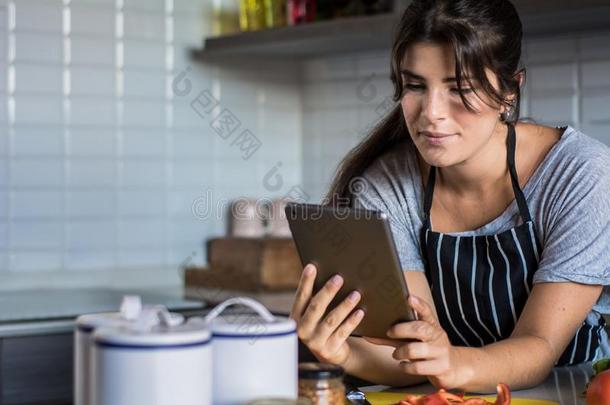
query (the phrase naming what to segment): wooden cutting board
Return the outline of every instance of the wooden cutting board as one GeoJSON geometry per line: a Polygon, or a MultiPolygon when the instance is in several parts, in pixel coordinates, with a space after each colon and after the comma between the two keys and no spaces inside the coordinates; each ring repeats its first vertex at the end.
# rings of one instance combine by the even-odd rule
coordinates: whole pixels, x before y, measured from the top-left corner
{"type": "MultiPolygon", "coordinates": [[[[365,390],[366,397],[372,405],[386,405],[395,404],[401,400],[406,396],[406,393],[382,392],[367,392],[365,390]]],[[[511,405],[559,405],[557,402],[537,399],[517,398],[511,398],[511,405]]],[[[492,403],[495,401],[495,397],[480,397],[492,403]]],[[[469,398],[469,395],[464,398],[469,398]]]]}
{"type": "Polygon", "coordinates": [[[201,280],[205,282],[201,285],[248,291],[277,291],[296,290],[302,271],[302,265],[294,241],[290,238],[236,238],[230,237],[210,239],[207,243],[207,259],[210,269],[209,273],[201,274],[201,280]],[[208,280],[211,276],[214,280],[208,280]],[[217,285],[212,285],[215,281],[217,285]]]}

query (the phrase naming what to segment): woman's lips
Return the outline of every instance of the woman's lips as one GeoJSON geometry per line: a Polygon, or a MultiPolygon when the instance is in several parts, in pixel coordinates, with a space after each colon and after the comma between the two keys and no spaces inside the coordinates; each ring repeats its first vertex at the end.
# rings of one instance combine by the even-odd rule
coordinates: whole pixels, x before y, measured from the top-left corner
{"type": "Polygon", "coordinates": [[[434,145],[441,145],[456,135],[456,134],[443,133],[435,132],[423,131],[419,133],[419,134],[424,137],[424,138],[429,144],[434,145]]]}

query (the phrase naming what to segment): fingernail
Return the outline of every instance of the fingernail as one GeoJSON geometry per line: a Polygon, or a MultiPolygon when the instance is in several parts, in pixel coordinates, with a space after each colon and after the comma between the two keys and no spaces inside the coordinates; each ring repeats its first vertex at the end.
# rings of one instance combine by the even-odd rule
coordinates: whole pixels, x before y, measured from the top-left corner
{"type": "Polygon", "coordinates": [[[336,286],[337,286],[341,285],[343,280],[341,276],[340,275],[336,275],[332,277],[331,282],[336,286]]]}
{"type": "Polygon", "coordinates": [[[355,311],[355,317],[358,318],[362,318],[364,315],[364,311],[361,309],[359,309],[355,311]]]}
{"type": "Polygon", "coordinates": [[[352,302],[357,302],[360,298],[360,293],[357,291],[353,291],[349,294],[348,299],[352,302]]]}
{"type": "Polygon", "coordinates": [[[307,276],[311,276],[312,275],[314,270],[312,265],[307,265],[304,270],[305,275],[307,276]]]}
{"type": "Polygon", "coordinates": [[[419,299],[415,296],[411,295],[410,297],[413,303],[416,304],[420,304],[420,303],[419,299]]]}

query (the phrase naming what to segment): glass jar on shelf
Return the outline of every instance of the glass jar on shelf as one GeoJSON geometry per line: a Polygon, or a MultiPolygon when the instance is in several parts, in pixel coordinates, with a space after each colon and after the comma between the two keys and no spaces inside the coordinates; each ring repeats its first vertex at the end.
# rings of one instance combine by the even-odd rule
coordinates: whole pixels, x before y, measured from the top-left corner
{"type": "Polygon", "coordinates": [[[287,3],[286,5],[286,0],[264,0],[265,16],[265,22],[266,28],[275,28],[285,26],[287,22],[286,13],[287,3]]]}
{"type": "Polygon", "coordinates": [[[240,27],[242,31],[256,31],[265,28],[265,9],[264,0],[240,0],[240,15],[239,19],[240,23],[240,27]]]}
{"type": "Polygon", "coordinates": [[[316,0],[287,0],[287,16],[289,25],[295,25],[305,23],[313,22],[316,18],[316,0]]]}
{"type": "Polygon", "coordinates": [[[213,19],[212,32],[214,36],[226,35],[236,33],[240,31],[239,20],[239,9],[238,0],[215,0],[213,3],[213,19]]]}

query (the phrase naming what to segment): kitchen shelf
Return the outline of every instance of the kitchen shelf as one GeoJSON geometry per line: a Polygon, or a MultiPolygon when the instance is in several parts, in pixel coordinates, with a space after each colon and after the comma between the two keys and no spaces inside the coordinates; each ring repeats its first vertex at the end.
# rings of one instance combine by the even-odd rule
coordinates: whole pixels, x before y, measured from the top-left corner
{"type": "Polygon", "coordinates": [[[390,47],[392,30],[398,19],[397,15],[392,13],[372,16],[362,16],[345,18],[251,32],[240,33],[205,39],[203,49],[196,52],[197,56],[204,58],[218,56],[294,57],[304,58],[333,53],[340,53],[388,48],[390,47]]]}
{"type": "MultiPolygon", "coordinates": [[[[193,51],[193,56],[198,59],[212,59],[218,57],[242,57],[292,59],[304,59],[323,55],[376,50],[389,50],[391,46],[392,34],[400,18],[400,13],[388,13],[379,15],[351,17],[292,26],[206,38],[202,49],[193,51]]],[[[528,37],[559,34],[571,34],[586,31],[610,30],[610,2],[606,0],[514,0],[515,4],[520,13],[524,28],[524,34],[528,37]]]]}

